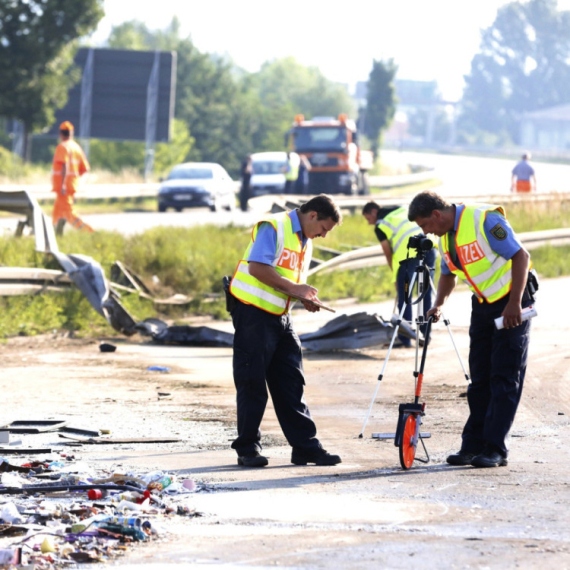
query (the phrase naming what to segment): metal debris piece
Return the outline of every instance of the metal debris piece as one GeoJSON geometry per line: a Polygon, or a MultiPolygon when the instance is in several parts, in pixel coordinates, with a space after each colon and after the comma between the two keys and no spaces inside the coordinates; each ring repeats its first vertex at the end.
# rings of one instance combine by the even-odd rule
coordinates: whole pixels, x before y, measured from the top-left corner
{"type": "Polygon", "coordinates": [[[180,439],[172,437],[158,438],[154,437],[146,438],[120,438],[112,439],[99,437],[93,438],[77,438],[59,433],[59,437],[86,444],[124,444],[147,443],[175,443],[180,441],[180,439]]]}
{"type": "MultiPolygon", "coordinates": [[[[162,344],[174,344],[186,346],[227,347],[233,346],[233,334],[204,326],[197,327],[187,326],[165,326],[156,325],[157,318],[153,323],[149,323],[148,331],[150,331],[153,341],[162,344]]],[[[144,323],[139,323],[138,327],[139,333],[144,329],[140,326],[144,323]]]]}
{"type": "Polygon", "coordinates": [[[10,431],[10,433],[35,434],[43,433],[52,431],[56,431],[66,426],[67,422],[59,420],[18,420],[0,428],[3,430],[10,431]]]}
{"type": "Polygon", "coordinates": [[[13,454],[49,454],[52,452],[51,448],[0,448],[0,455],[13,454]]]}
{"type": "Polygon", "coordinates": [[[378,315],[365,312],[361,312],[350,315],[342,315],[330,321],[315,332],[302,334],[300,338],[303,348],[315,351],[342,350],[358,349],[373,346],[388,344],[393,336],[394,326],[378,315]]]}

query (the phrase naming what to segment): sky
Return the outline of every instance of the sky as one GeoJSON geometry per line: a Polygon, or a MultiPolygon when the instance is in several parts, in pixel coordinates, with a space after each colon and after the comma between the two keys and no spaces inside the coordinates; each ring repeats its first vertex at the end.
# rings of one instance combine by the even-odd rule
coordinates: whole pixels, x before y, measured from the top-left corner
{"type": "MultiPolygon", "coordinates": [[[[351,91],[356,82],[367,80],[373,60],[393,58],[398,67],[397,79],[436,80],[444,100],[460,100],[464,84],[463,76],[469,73],[471,60],[478,51],[482,30],[493,24],[498,8],[510,0],[327,0],[289,0],[279,3],[274,0],[162,0],[151,2],[136,0],[104,0],[105,15],[91,39],[97,45],[102,45],[108,37],[112,27],[134,19],[144,22],[151,29],[164,29],[176,15],[181,23],[182,36],[190,36],[198,49],[205,52],[227,55],[239,66],[250,72],[256,72],[265,61],[292,56],[305,66],[317,66],[328,79],[347,84],[351,91]]],[[[558,0],[559,9],[570,10],[570,0],[558,0]]]]}

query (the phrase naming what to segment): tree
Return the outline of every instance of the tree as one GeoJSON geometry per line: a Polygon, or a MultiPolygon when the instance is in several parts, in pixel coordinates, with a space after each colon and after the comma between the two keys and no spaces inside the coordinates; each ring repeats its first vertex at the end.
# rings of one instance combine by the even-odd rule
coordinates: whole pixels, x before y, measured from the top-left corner
{"type": "MultiPolygon", "coordinates": [[[[111,171],[117,173],[126,168],[141,172],[144,164],[145,154],[145,143],[140,141],[108,141],[95,139],[90,144],[90,162],[92,167],[111,171]]],[[[156,173],[165,174],[173,166],[185,161],[194,142],[193,138],[189,134],[187,126],[184,122],[174,118],[172,126],[172,140],[168,143],[156,143],[154,164],[156,173]]]]}
{"type": "Polygon", "coordinates": [[[364,132],[370,141],[372,150],[376,159],[380,146],[381,134],[390,124],[394,117],[396,109],[396,97],[394,83],[397,67],[392,59],[385,62],[381,60],[373,60],[373,66],[367,84],[367,101],[364,113],[364,132]]]}
{"type": "MultiPolygon", "coordinates": [[[[1,0],[0,5],[0,75],[2,82],[0,93],[0,115],[23,121],[26,141],[29,133],[44,129],[53,123],[55,110],[64,106],[67,101],[67,91],[79,77],[77,73],[67,73],[73,62],[76,39],[91,32],[103,16],[103,0],[30,0],[1,0]]],[[[29,153],[26,147],[25,156],[29,153]]]]}
{"type": "Polygon", "coordinates": [[[276,108],[287,109],[289,123],[293,120],[294,114],[302,113],[308,117],[321,116],[336,116],[341,113],[353,114],[354,104],[344,85],[330,81],[315,67],[305,67],[292,57],[274,60],[264,63],[257,75],[259,95],[263,104],[268,104],[276,108]]]}
{"type": "Polygon", "coordinates": [[[523,113],[570,102],[570,12],[557,11],[557,0],[530,0],[526,2],[512,2],[499,9],[494,23],[483,32],[480,51],[472,60],[470,75],[465,77],[466,85],[463,97],[463,111],[461,117],[461,127],[471,133],[481,130],[496,134],[507,132],[513,141],[517,139],[519,119],[523,113]]]}

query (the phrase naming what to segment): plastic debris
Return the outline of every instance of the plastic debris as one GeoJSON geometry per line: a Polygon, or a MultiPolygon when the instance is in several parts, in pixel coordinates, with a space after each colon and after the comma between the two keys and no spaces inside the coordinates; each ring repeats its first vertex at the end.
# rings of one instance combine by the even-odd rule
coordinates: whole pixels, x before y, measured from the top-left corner
{"type": "Polygon", "coordinates": [[[176,516],[190,517],[201,516],[188,502],[188,493],[212,490],[195,482],[157,469],[145,472],[135,471],[119,473],[79,460],[66,453],[55,453],[39,459],[22,457],[0,460],[0,567],[55,569],[75,564],[99,562],[108,563],[140,542],[146,542],[168,534],[166,522],[176,516]]]}
{"type": "Polygon", "coordinates": [[[146,368],[149,371],[153,371],[166,373],[170,372],[171,369],[169,367],[163,366],[150,366],[146,368]]]}

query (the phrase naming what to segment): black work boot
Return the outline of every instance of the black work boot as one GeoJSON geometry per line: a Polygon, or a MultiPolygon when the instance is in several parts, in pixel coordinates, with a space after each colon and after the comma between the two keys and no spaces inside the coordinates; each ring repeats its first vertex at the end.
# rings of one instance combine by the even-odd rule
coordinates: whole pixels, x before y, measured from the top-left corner
{"type": "Polygon", "coordinates": [[[268,459],[264,456],[260,455],[258,451],[244,455],[238,456],[238,465],[246,467],[263,467],[268,465],[268,459]]]}
{"type": "Polygon", "coordinates": [[[292,449],[291,462],[296,465],[307,465],[309,462],[319,466],[331,466],[342,462],[340,456],[329,454],[326,450],[319,448],[312,450],[292,449]]]}
{"type": "Polygon", "coordinates": [[[460,450],[459,452],[448,456],[446,460],[448,464],[456,466],[464,466],[471,465],[471,462],[476,455],[476,454],[471,452],[460,450]]]}
{"type": "Polygon", "coordinates": [[[507,458],[497,451],[490,448],[486,448],[482,453],[475,456],[471,461],[471,465],[475,467],[481,467],[486,468],[503,466],[507,466],[508,464],[507,458]]]}

